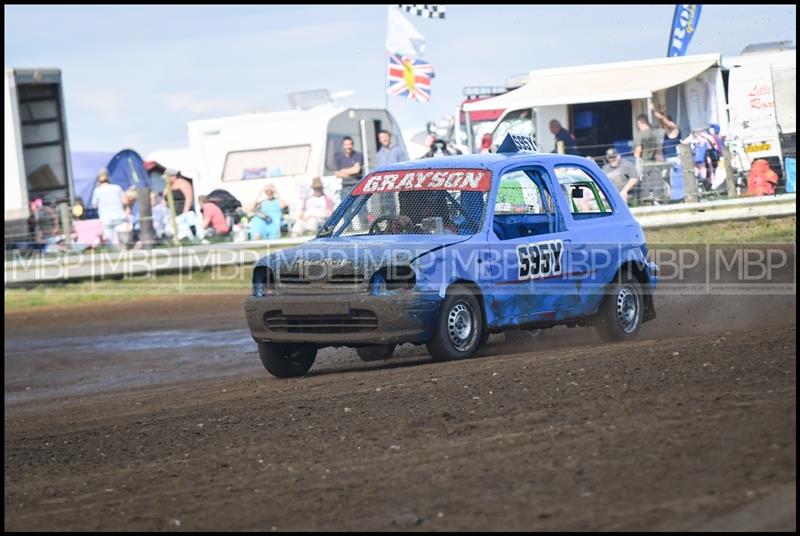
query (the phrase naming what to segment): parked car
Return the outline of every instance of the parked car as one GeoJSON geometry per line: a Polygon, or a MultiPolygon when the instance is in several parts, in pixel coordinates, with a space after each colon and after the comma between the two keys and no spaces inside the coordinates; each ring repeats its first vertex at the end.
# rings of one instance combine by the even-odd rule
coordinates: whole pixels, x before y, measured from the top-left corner
{"type": "Polygon", "coordinates": [[[432,358],[443,360],[471,357],[490,334],[511,329],[537,329],[563,325],[595,326],[606,339],[623,340],[635,336],[643,323],[655,317],[653,294],[657,279],[657,266],[648,259],[644,233],[609,180],[592,161],[575,156],[537,153],[531,139],[510,134],[495,154],[451,156],[395,164],[381,168],[363,178],[322,227],[316,238],[300,247],[277,251],[260,259],[254,270],[252,292],[245,302],[246,318],[266,370],[278,377],[302,376],[312,367],[319,347],[354,346],[362,360],[390,358],[397,343],[426,344],[432,358]]]}

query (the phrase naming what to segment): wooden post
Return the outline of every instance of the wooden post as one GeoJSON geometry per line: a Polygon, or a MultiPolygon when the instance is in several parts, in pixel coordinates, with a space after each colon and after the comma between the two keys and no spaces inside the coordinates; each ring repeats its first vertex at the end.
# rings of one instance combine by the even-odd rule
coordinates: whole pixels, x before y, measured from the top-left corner
{"type": "Polygon", "coordinates": [[[738,193],[736,187],[736,182],[734,178],[735,174],[732,162],[732,155],[729,148],[725,146],[722,151],[723,159],[723,163],[726,175],[726,186],[728,193],[728,197],[737,197],[738,193]]]}
{"type": "Polygon", "coordinates": [[[697,181],[694,172],[694,162],[692,156],[691,149],[688,144],[681,143],[677,147],[681,165],[684,189],[684,202],[693,202],[698,201],[697,181]]]}
{"type": "Polygon", "coordinates": [[[167,182],[165,187],[165,191],[167,195],[167,199],[170,212],[170,218],[171,224],[173,231],[173,235],[172,240],[174,244],[179,244],[178,233],[176,220],[176,216],[175,205],[173,195],[170,186],[169,182],[167,182]]]}
{"type": "Polygon", "coordinates": [[[59,204],[61,220],[61,229],[63,233],[64,237],[64,246],[66,251],[69,251],[71,248],[71,224],[69,214],[68,204],[63,202],[59,204]]]}
{"type": "Polygon", "coordinates": [[[146,187],[139,187],[137,190],[137,202],[139,206],[139,228],[140,234],[139,238],[141,242],[143,249],[152,249],[155,239],[155,233],[152,218],[152,210],[150,196],[150,189],[146,187]]]}

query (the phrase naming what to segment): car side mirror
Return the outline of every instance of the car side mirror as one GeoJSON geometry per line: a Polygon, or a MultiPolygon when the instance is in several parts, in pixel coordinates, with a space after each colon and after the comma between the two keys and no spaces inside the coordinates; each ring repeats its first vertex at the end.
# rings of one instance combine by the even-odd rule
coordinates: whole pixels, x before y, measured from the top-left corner
{"type": "Polygon", "coordinates": [[[572,189],[571,196],[574,199],[582,199],[584,195],[582,187],[576,187],[572,189]]]}

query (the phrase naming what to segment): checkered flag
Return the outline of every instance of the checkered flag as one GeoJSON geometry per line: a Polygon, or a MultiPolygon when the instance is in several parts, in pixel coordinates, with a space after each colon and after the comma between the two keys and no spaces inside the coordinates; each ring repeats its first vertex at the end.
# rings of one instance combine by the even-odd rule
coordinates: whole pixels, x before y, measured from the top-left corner
{"type": "Polygon", "coordinates": [[[406,5],[400,4],[397,6],[406,11],[407,13],[414,14],[421,17],[445,19],[445,6],[441,4],[412,4],[406,5]]]}

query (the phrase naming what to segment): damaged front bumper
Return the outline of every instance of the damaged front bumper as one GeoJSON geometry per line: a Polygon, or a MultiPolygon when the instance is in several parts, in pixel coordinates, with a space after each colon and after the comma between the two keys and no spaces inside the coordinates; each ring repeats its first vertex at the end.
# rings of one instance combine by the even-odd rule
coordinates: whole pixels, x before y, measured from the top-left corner
{"type": "Polygon", "coordinates": [[[401,343],[424,343],[432,335],[442,298],[436,293],[424,293],[416,291],[398,291],[377,295],[361,293],[327,295],[307,294],[268,294],[264,296],[249,296],[245,302],[245,313],[252,337],[259,342],[292,343],[310,343],[325,346],[352,346],[401,343]]]}

